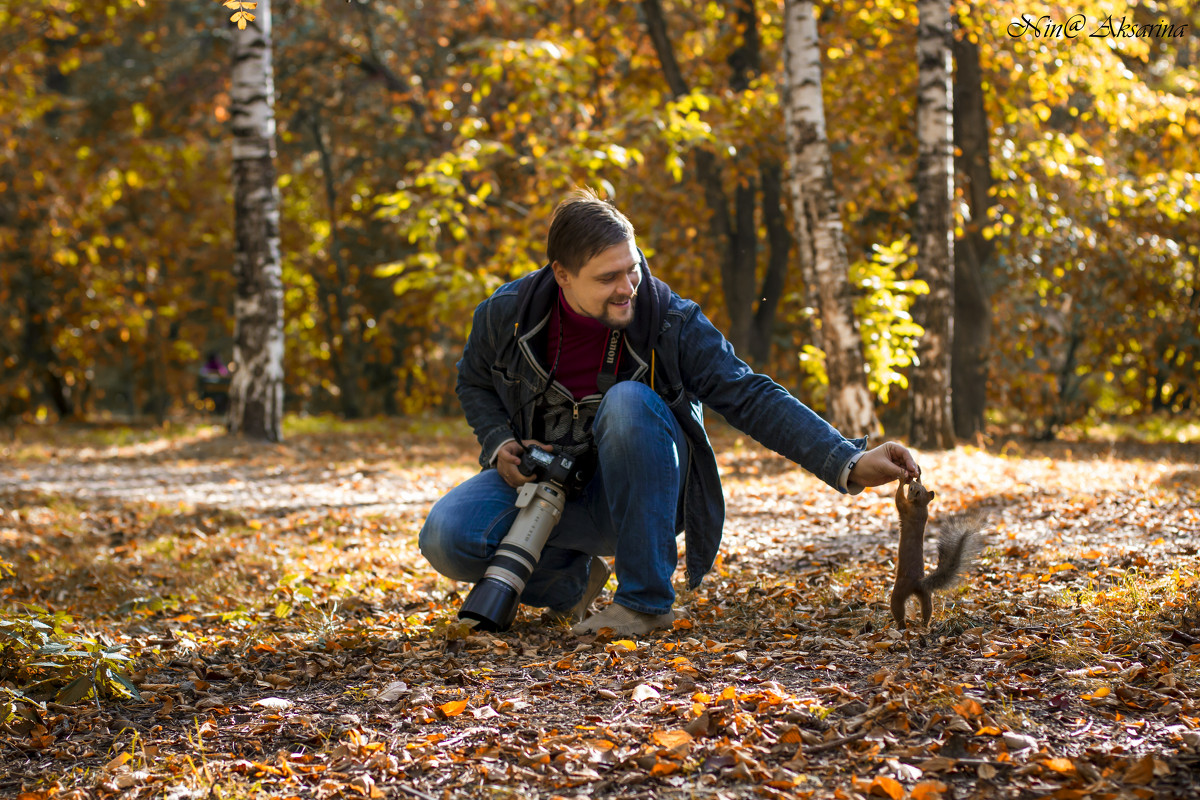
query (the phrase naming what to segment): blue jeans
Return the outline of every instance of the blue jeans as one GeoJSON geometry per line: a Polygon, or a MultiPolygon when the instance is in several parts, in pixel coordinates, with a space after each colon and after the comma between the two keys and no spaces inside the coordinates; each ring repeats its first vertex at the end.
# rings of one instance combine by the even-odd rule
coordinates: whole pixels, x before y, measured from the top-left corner
{"type": "MultiPolygon", "coordinates": [[[[671,581],[677,560],[676,536],[682,528],[680,512],[688,465],[688,445],[685,435],[665,402],[646,385],[625,380],[607,391],[598,409],[593,429],[598,459],[597,472],[579,497],[569,500],[520,599],[528,605],[566,611],[581,599],[587,584],[591,555],[615,556],[618,587],[614,602],[638,612],[663,615],[671,609],[675,596],[671,581]]],[[[518,512],[514,505],[517,494],[493,469],[487,469],[451,490],[434,505],[419,535],[420,551],[437,571],[451,579],[474,583],[481,579],[496,549],[509,530],[518,512]]]]}

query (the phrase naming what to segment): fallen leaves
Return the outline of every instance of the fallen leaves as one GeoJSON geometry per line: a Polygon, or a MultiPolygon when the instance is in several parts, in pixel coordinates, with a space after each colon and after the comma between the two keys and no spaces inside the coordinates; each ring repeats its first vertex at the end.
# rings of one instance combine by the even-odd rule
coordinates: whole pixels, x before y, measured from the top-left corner
{"type": "MultiPolygon", "coordinates": [[[[933,629],[902,635],[889,626],[886,602],[894,551],[893,511],[888,496],[869,492],[849,502],[789,468],[763,467],[762,455],[724,456],[731,510],[719,567],[697,592],[680,594],[690,613],[671,630],[644,639],[580,640],[522,617],[512,632],[483,636],[451,624],[462,589],[433,576],[411,543],[427,505],[470,464],[419,465],[388,484],[436,482],[378,518],[343,506],[281,510],[294,501],[261,489],[262,503],[236,510],[127,504],[94,497],[66,510],[47,496],[23,495],[0,509],[0,559],[15,562],[21,579],[2,585],[12,599],[65,607],[136,654],[142,701],[114,708],[7,700],[24,715],[0,734],[1,757],[20,783],[0,784],[5,796],[41,792],[36,763],[79,764],[96,776],[89,790],[147,796],[245,792],[254,785],[281,797],[467,796],[482,786],[520,796],[800,797],[963,799],[996,784],[1030,796],[1081,798],[1170,796],[1200,759],[1200,701],[1194,679],[1200,660],[1199,612],[1194,612],[1200,520],[1189,508],[1191,485],[1146,488],[1165,467],[1116,459],[1069,471],[1048,463],[957,451],[921,460],[927,476],[946,475],[939,514],[978,509],[990,515],[998,541],[963,590],[939,598],[933,629]],[[57,561],[58,573],[24,556],[27,550],[57,561]],[[755,470],[741,470],[735,458],[755,460],[755,470]]],[[[379,492],[358,464],[320,464],[349,501],[379,492]]]]}

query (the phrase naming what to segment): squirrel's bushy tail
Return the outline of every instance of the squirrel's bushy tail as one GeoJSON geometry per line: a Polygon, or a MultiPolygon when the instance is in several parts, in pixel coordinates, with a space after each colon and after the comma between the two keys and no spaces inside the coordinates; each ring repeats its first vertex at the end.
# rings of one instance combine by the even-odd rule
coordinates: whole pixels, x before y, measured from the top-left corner
{"type": "Polygon", "coordinates": [[[938,539],[938,561],[936,569],[924,577],[920,584],[922,589],[932,592],[945,590],[956,584],[963,574],[970,566],[983,547],[983,523],[980,519],[967,518],[950,520],[944,523],[938,539]]]}

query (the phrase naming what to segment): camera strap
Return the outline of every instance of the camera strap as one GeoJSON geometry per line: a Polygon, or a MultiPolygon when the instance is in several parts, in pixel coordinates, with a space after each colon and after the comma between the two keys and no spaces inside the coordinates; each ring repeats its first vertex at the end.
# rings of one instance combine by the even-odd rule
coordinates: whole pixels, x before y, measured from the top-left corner
{"type": "Polygon", "coordinates": [[[605,393],[617,383],[622,351],[623,332],[615,329],[611,331],[605,347],[604,360],[600,371],[597,376],[597,388],[600,393],[605,393]]]}

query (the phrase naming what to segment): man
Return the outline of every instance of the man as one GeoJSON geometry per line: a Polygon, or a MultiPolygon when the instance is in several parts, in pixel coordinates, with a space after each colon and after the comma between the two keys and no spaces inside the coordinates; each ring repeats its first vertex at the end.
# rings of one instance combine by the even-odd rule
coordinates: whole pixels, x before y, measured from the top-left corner
{"type": "Polygon", "coordinates": [[[651,275],[630,223],[615,207],[589,191],[576,191],[557,207],[550,224],[545,268],[503,286],[478,306],[459,370],[457,394],[482,447],[482,472],[452,490],[434,506],[419,536],[422,553],[439,572],[453,579],[477,583],[515,518],[517,488],[531,479],[517,469],[525,446],[540,446],[594,461],[596,470],[579,495],[568,502],[520,599],[529,606],[548,607],[554,617],[574,622],[577,635],[609,628],[621,636],[636,636],[672,626],[677,532],[685,531],[688,584],[694,588],[713,565],[721,539],[724,505],[715,456],[702,424],[702,402],[766,446],[800,464],[842,493],[918,476],[919,469],[907,449],[890,442],[866,451],[865,439],[849,441],[770,378],[752,372],[694,302],[684,300],[651,275]],[[611,575],[603,556],[615,556],[617,587],[612,605],[588,618],[588,609],[611,575]]]}

